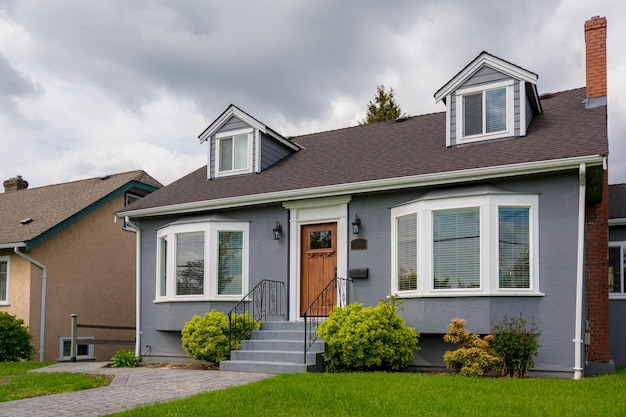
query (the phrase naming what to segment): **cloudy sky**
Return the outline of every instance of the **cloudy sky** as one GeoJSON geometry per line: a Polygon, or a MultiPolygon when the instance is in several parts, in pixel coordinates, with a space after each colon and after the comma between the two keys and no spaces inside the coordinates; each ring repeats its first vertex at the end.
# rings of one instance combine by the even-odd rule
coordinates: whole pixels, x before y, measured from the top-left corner
{"type": "Polygon", "coordinates": [[[290,136],[356,125],[379,84],[393,87],[402,110],[411,115],[445,111],[443,103],[435,103],[433,94],[483,50],[539,74],[539,93],[561,91],[584,86],[584,21],[595,15],[608,17],[608,61],[610,168],[610,183],[626,182],[626,7],[618,0],[445,1],[311,0],[174,1],[158,0],[0,0],[0,181],[21,174],[33,187],[142,168],[165,185],[206,163],[206,149],[196,138],[231,102],[282,134],[290,136]]]}

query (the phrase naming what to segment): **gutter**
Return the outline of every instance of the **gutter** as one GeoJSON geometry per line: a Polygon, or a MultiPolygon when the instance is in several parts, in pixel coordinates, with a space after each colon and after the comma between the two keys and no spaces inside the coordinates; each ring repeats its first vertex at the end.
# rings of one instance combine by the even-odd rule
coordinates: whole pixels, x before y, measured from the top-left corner
{"type": "Polygon", "coordinates": [[[582,337],[583,315],[584,279],[585,226],[585,203],[586,181],[586,166],[582,162],[579,167],[579,196],[578,237],[577,262],[576,290],[575,311],[575,336],[573,340],[575,347],[574,379],[579,381],[582,377],[582,354],[584,347],[582,337]]]}
{"type": "Polygon", "coordinates": [[[185,213],[208,210],[216,210],[262,204],[345,195],[360,193],[429,186],[504,177],[577,169],[580,164],[601,165],[604,158],[602,154],[554,160],[488,167],[394,178],[388,178],[351,183],[282,191],[240,196],[155,207],[128,211],[121,211],[116,214],[120,219],[128,216],[137,217],[145,217],[185,213]]]}
{"type": "Polygon", "coordinates": [[[46,266],[39,262],[31,258],[19,251],[19,246],[13,246],[14,253],[21,257],[25,259],[34,265],[42,269],[42,278],[41,301],[39,343],[39,361],[42,362],[44,361],[44,352],[45,330],[45,322],[46,290],[47,270],[46,266]]]}
{"type": "Polygon", "coordinates": [[[140,357],[141,351],[141,301],[141,282],[140,278],[141,264],[141,229],[126,216],[125,219],[126,224],[136,231],[137,234],[136,239],[136,326],[136,337],[135,352],[136,356],[140,357]]]}

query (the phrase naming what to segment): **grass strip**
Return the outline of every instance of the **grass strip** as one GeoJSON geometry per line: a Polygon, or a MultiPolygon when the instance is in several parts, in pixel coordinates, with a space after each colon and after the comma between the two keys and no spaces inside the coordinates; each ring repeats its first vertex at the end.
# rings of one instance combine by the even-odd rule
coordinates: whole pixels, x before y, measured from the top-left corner
{"type": "Polygon", "coordinates": [[[29,362],[8,362],[6,363],[0,363],[0,402],[10,401],[25,398],[80,390],[105,386],[110,383],[111,378],[103,375],[92,375],[68,373],[28,373],[29,370],[51,365],[53,363],[29,362]]]}
{"type": "Polygon", "coordinates": [[[278,376],[243,386],[202,394],[168,403],[142,407],[113,415],[126,417],[207,415],[216,416],[334,416],[400,416],[407,415],[444,416],[479,415],[502,416],[598,416],[623,415],[626,405],[626,374],[622,373],[584,379],[580,381],[561,379],[520,379],[486,378],[408,373],[291,374],[278,376]]]}

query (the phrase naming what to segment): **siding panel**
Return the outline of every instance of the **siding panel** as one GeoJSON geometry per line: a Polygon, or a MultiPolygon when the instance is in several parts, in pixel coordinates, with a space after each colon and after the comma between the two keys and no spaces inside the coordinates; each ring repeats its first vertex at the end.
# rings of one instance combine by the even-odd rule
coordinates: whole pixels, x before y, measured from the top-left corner
{"type": "Polygon", "coordinates": [[[465,81],[459,88],[460,89],[473,86],[490,83],[507,80],[511,78],[506,75],[487,66],[483,66],[480,70],[475,73],[472,77],[465,81]]]}
{"type": "Polygon", "coordinates": [[[267,135],[263,134],[261,136],[261,146],[262,150],[261,159],[261,170],[265,169],[282,159],[288,155],[289,155],[289,151],[267,136],[267,135]]]}

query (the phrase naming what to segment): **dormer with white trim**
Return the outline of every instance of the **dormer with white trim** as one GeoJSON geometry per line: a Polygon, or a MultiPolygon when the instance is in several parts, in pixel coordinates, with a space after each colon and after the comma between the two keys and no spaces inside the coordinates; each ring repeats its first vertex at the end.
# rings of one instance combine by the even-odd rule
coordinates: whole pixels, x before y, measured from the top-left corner
{"type": "Polygon", "coordinates": [[[483,52],[434,94],[436,102],[443,101],[446,106],[446,147],[492,139],[524,136],[532,118],[542,112],[537,89],[537,75],[524,69],[485,52],[483,52]]]}
{"type": "Polygon", "coordinates": [[[259,173],[290,154],[299,150],[299,147],[234,105],[230,105],[220,116],[198,136],[201,143],[208,142],[207,175],[208,179],[255,173],[259,173]]]}

